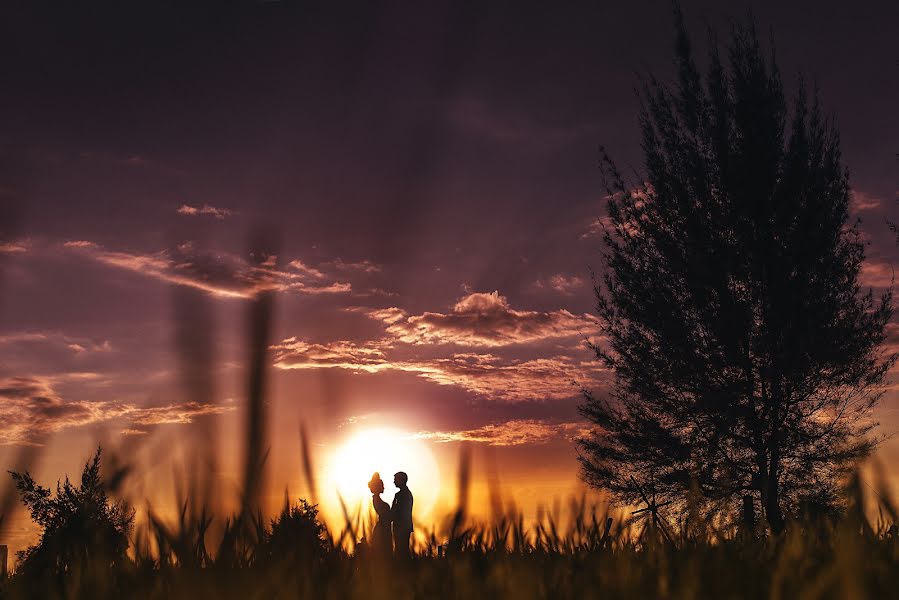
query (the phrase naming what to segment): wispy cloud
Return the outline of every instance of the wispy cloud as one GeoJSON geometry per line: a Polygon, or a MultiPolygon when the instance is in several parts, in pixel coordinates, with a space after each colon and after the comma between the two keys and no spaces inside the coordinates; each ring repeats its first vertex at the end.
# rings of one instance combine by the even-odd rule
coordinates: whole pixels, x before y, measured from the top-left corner
{"type": "Polygon", "coordinates": [[[24,332],[14,332],[0,335],[0,345],[11,345],[41,343],[63,346],[78,354],[89,352],[109,352],[113,349],[110,340],[97,341],[87,338],[69,336],[59,332],[45,332],[41,331],[33,332],[22,331],[24,332]]]}
{"type": "Polygon", "coordinates": [[[513,420],[502,423],[490,424],[478,428],[458,431],[420,431],[413,435],[414,438],[433,440],[439,442],[470,442],[479,443],[495,446],[511,446],[544,444],[559,438],[572,439],[586,435],[590,431],[585,423],[574,422],[552,423],[536,420],[513,420]]]}
{"type": "Polygon", "coordinates": [[[275,368],[286,369],[334,368],[373,372],[393,368],[384,353],[382,345],[375,342],[370,342],[360,345],[344,340],[321,344],[308,342],[292,337],[284,340],[278,344],[272,346],[275,358],[275,368]]]}
{"type": "Polygon", "coordinates": [[[127,436],[139,435],[143,435],[148,433],[148,431],[144,430],[130,428],[126,428],[119,431],[120,435],[127,436]]]}
{"type": "Polygon", "coordinates": [[[355,262],[346,262],[339,258],[337,258],[329,264],[338,271],[349,272],[376,273],[381,272],[381,267],[378,265],[368,260],[364,260],[355,262]]]}
{"type": "Polygon", "coordinates": [[[883,288],[889,288],[894,284],[895,270],[892,264],[884,261],[882,262],[867,260],[861,266],[859,277],[859,281],[864,287],[883,288]]]}
{"type": "Polygon", "coordinates": [[[596,322],[588,315],[576,315],[564,309],[550,312],[512,309],[507,299],[495,291],[491,293],[473,293],[460,299],[449,313],[427,312],[420,315],[409,315],[400,308],[376,309],[366,311],[369,316],[386,324],[386,331],[397,340],[411,344],[450,344],[493,347],[534,342],[540,340],[576,336],[596,330],[596,322]]]}
{"type": "Polygon", "coordinates": [[[288,267],[300,273],[316,279],[324,279],[326,276],[322,271],[306,264],[302,261],[297,259],[289,262],[288,267]]]}
{"type": "Polygon", "coordinates": [[[232,210],[224,208],[219,208],[208,204],[204,204],[201,206],[194,206],[186,204],[182,204],[177,210],[178,214],[190,216],[197,216],[199,215],[210,216],[218,220],[222,220],[234,214],[232,210]]]}
{"type": "Polygon", "coordinates": [[[580,235],[580,239],[587,239],[595,237],[600,237],[606,229],[611,227],[611,221],[610,217],[596,217],[589,220],[584,227],[584,229],[580,235]]]}
{"type": "Polygon", "coordinates": [[[223,406],[205,403],[193,402],[185,402],[185,403],[154,407],[133,407],[127,416],[134,424],[148,426],[166,424],[190,424],[197,416],[219,414],[233,410],[234,406],[223,406]]]}
{"type": "MultiPolygon", "coordinates": [[[[894,322],[886,323],[885,332],[885,336],[883,346],[883,350],[888,353],[892,353],[899,352],[899,322],[894,322]]],[[[899,365],[895,365],[894,370],[899,370],[899,365]]]]}
{"type": "Polygon", "coordinates": [[[352,290],[351,284],[329,279],[321,271],[306,266],[300,261],[289,262],[287,270],[276,268],[274,256],[259,264],[252,264],[240,257],[223,253],[211,254],[199,254],[189,245],[184,245],[174,250],[165,250],[153,253],[139,253],[109,250],[93,242],[84,240],[74,240],[63,243],[64,248],[96,262],[174,284],[195,288],[217,297],[232,298],[250,298],[262,291],[292,292],[309,295],[347,293],[352,290]]]}
{"type": "Polygon", "coordinates": [[[0,431],[0,445],[39,443],[44,436],[67,429],[116,420],[124,420],[137,425],[150,426],[170,423],[175,424],[191,423],[194,418],[204,415],[212,415],[230,411],[234,407],[192,402],[156,407],[140,407],[129,403],[102,401],[66,400],[58,395],[53,387],[54,377],[31,376],[6,378],[0,381],[0,422],[4,423],[0,431]]]}
{"type": "Polygon", "coordinates": [[[583,344],[573,344],[572,338],[597,333],[597,323],[587,315],[577,315],[565,310],[544,312],[512,309],[504,296],[494,293],[472,293],[460,299],[449,313],[426,312],[420,315],[410,315],[401,308],[372,309],[360,307],[347,309],[367,316],[384,324],[384,338],[362,342],[343,340],[315,343],[292,337],[272,346],[275,367],[281,369],[317,369],[334,368],[366,373],[407,372],[439,385],[457,387],[475,395],[511,402],[539,399],[557,399],[575,397],[581,389],[577,386],[592,387],[605,373],[597,361],[579,359],[579,355],[589,358],[583,344]],[[459,346],[472,350],[506,347],[502,354],[472,351],[459,352],[459,346]],[[507,356],[511,352],[520,356],[507,356]]]}
{"type": "Polygon", "coordinates": [[[535,287],[539,289],[548,289],[567,296],[573,295],[577,291],[584,287],[586,281],[582,276],[560,273],[535,282],[535,287]]]}
{"type": "Polygon", "coordinates": [[[27,239],[23,239],[21,240],[15,240],[0,242],[0,254],[19,254],[27,252],[31,246],[31,241],[27,239]]]}
{"type": "Polygon", "coordinates": [[[492,354],[456,353],[446,357],[402,359],[390,356],[392,347],[389,342],[369,342],[359,345],[346,341],[317,344],[289,338],[272,347],[275,355],[275,367],[283,370],[337,368],[360,372],[375,373],[390,371],[411,373],[442,386],[455,386],[474,394],[492,399],[512,402],[539,399],[557,399],[573,397],[580,392],[580,386],[589,386],[597,382],[604,372],[599,363],[592,361],[581,361],[562,355],[527,360],[502,358],[492,354]]]}
{"type": "Polygon", "coordinates": [[[865,193],[858,190],[852,190],[850,197],[850,212],[855,213],[865,211],[878,209],[881,205],[881,201],[880,199],[865,193]]]}
{"type": "Polygon", "coordinates": [[[587,387],[596,382],[603,370],[596,361],[578,361],[567,356],[557,356],[527,360],[505,360],[491,354],[455,354],[450,357],[419,362],[404,363],[403,370],[416,371],[422,377],[441,385],[457,386],[475,394],[493,399],[513,402],[540,399],[556,399],[569,398],[580,393],[581,386],[587,387]]]}

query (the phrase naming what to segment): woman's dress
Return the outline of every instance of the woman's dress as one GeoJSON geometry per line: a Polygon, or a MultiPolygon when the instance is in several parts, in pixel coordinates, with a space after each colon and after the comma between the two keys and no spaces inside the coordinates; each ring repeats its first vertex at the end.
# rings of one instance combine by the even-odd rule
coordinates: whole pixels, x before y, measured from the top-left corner
{"type": "Polygon", "coordinates": [[[374,527],[372,534],[372,545],[375,552],[383,554],[392,554],[391,532],[390,528],[391,518],[390,504],[381,499],[379,495],[373,495],[372,499],[373,507],[377,515],[378,520],[374,527]]]}

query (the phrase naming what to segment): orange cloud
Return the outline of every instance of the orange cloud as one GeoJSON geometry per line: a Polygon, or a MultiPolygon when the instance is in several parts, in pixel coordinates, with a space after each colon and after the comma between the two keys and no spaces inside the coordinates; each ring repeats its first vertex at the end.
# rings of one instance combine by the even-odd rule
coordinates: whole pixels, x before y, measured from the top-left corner
{"type": "Polygon", "coordinates": [[[561,437],[571,440],[588,434],[590,430],[585,423],[572,422],[552,423],[536,420],[513,420],[502,423],[486,425],[478,428],[459,431],[420,431],[413,435],[414,438],[433,440],[439,442],[468,442],[481,443],[493,446],[515,446],[527,444],[544,444],[561,437]]]}
{"type": "Polygon", "coordinates": [[[856,213],[868,210],[873,210],[879,208],[881,205],[881,200],[858,190],[852,190],[850,194],[850,212],[856,213]]]}
{"type": "Polygon", "coordinates": [[[217,297],[230,298],[250,298],[262,291],[288,291],[307,295],[347,293],[352,290],[351,284],[337,281],[323,282],[326,276],[318,270],[306,266],[298,260],[288,263],[289,270],[277,270],[273,256],[259,265],[254,265],[239,257],[227,254],[201,255],[194,252],[190,245],[183,245],[175,251],[164,250],[156,253],[141,254],[106,250],[96,243],[82,240],[64,242],[63,247],[84,257],[109,266],[129,271],[170,283],[195,288],[217,297]]]}
{"type": "Polygon", "coordinates": [[[222,220],[226,217],[235,214],[229,209],[219,208],[206,204],[200,207],[190,206],[192,205],[182,204],[177,210],[178,215],[179,214],[191,216],[204,215],[211,216],[218,220],[222,220]]]}
{"type": "Polygon", "coordinates": [[[356,262],[346,262],[339,258],[338,258],[330,263],[334,268],[340,271],[353,271],[367,273],[376,273],[381,271],[381,267],[368,260],[364,260],[356,262]]]}
{"type": "Polygon", "coordinates": [[[149,433],[144,430],[135,429],[131,428],[126,428],[119,431],[120,435],[126,436],[137,435],[143,435],[149,433]]]}
{"type": "MultiPolygon", "coordinates": [[[[885,331],[885,336],[883,346],[883,350],[888,353],[892,353],[899,352],[899,322],[891,322],[886,324],[885,331]]],[[[899,369],[899,365],[898,363],[894,369],[899,369]]]]}
{"type": "Polygon", "coordinates": [[[321,271],[313,267],[307,265],[303,262],[299,260],[294,260],[288,263],[289,267],[301,273],[317,279],[321,279],[325,278],[325,274],[321,271]]]}
{"type": "Polygon", "coordinates": [[[457,386],[475,394],[493,399],[513,402],[538,399],[556,399],[569,398],[580,393],[581,386],[587,387],[596,382],[603,369],[594,361],[578,361],[566,356],[558,356],[528,360],[504,360],[489,354],[455,354],[451,357],[418,362],[402,363],[402,370],[418,372],[420,376],[441,385],[457,386]]]}
{"type": "Polygon", "coordinates": [[[282,369],[337,368],[373,372],[391,367],[378,343],[370,342],[360,346],[348,341],[337,341],[324,344],[313,344],[291,337],[271,347],[275,354],[274,367],[282,369]]]}
{"type": "Polygon", "coordinates": [[[611,228],[611,218],[606,216],[607,217],[599,217],[590,219],[587,223],[584,230],[580,235],[580,239],[588,239],[594,237],[600,237],[607,228],[611,228]]]}
{"type": "Polygon", "coordinates": [[[185,402],[185,403],[154,407],[136,407],[128,414],[128,418],[137,425],[186,424],[191,423],[196,416],[220,414],[234,410],[234,406],[220,406],[212,404],[195,402],[185,402]]]}
{"type": "Polygon", "coordinates": [[[0,381],[0,420],[3,424],[0,434],[0,445],[21,444],[38,444],[44,436],[66,429],[115,420],[127,420],[140,425],[155,425],[167,423],[189,423],[197,416],[224,413],[234,408],[194,402],[158,407],[139,407],[132,404],[104,401],[64,400],[54,390],[53,381],[61,378],[36,377],[12,377],[0,381]]]}
{"type": "Polygon", "coordinates": [[[38,343],[54,344],[64,346],[78,354],[89,352],[112,352],[112,346],[109,340],[98,342],[90,339],[70,337],[58,332],[38,332],[19,332],[0,335],[0,345],[8,345],[38,343]]]}
{"type": "Polygon", "coordinates": [[[27,252],[30,248],[31,245],[30,240],[17,240],[5,242],[0,242],[0,254],[19,254],[27,252]]]}
{"type": "Polygon", "coordinates": [[[511,308],[506,298],[495,291],[491,293],[473,293],[460,299],[449,313],[426,312],[420,315],[410,315],[397,307],[367,311],[368,316],[387,324],[386,331],[399,341],[411,344],[451,344],[491,347],[527,343],[548,339],[576,336],[595,329],[597,323],[588,315],[576,315],[564,309],[551,312],[516,310],[511,308]]]}
{"type": "Polygon", "coordinates": [[[862,286],[877,288],[888,288],[892,286],[894,282],[895,272],[894,268],[889,262],[873,262],[869,260],[862,263],[859,275],[859,281],[862,286]]]}
{"type": "Polygon", "coordinates": [[[575,291],[583,287],[585,283],[585,278],[575,275],[568,275],[560,273],[552,276],[545,280],[539,280],[535,283],[535,287],[542,289],[551,289],[563,295],[573,295],[575,291]]]}
{"type": "Polygon", "coordinates": [[[554,399],[569,398],[578,394],[581,386],[588,386],[597,382],[604,371],[597,361],[579,361],[567,356],[557,356],[527,360],[501,358],[491,354],[457,353],[441,358],[395,359],[387,354],[392,348],[389,342],[368,342],[360,346],[348,341],[314,344],[291,338],[271,347],[275,354],[275,367],[283,370],[333,368],[370,373],[390,371],[411,373],[440,385],[455,386],[477,395],[510,402],[539,399],[554,399]]]}
{"type": "Polygon", "coordinates": [[[569,344],[572,337],[597,332],[597,323],[587,315],[576,315],[566,310],[544,312],[511,309],[506,297],[494,293],[472,293],[460,299],[448,314],[429,312],[410,316],[405,310],[395,307],[381,309],[353,308],[347,310],[361,313],[384,324],[386,335],[383,339],[359,343],[343,340],[321,343],[312,343],[292,337],[272,346],[275,367],[281,369],[309,369],[336,368],[369,373],[392,371],[411,373],[439,385],[455,386],[477,395],[504,401],[569,398],[578,394],[581,386],[588,387],[598,382],[604,370],[597,361],[574,358],[580,352],[586,354],[583,345],[569,344]],[[551,348],[552,355],[528,359],[503,357],[491,353],[457,352],[442,356],[409,356],[409,352],[418,353],[426,346],[431,350],[451,345],[476,348],[528,345],[533,351],[546,341],[569,338],[561,347],[558,343],[543,347],[551,348]]]}

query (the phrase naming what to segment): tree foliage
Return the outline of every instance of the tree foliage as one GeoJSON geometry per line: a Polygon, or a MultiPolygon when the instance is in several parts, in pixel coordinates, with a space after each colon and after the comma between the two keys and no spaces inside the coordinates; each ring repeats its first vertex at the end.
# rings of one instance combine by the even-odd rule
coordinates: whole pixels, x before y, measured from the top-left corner
{"type": "Polygon", "coordinates": [[[57,483],[55,494],[35,482],[29,472],[11,474],[22,501],[31,513],[31,518],[42,530],[39,543],[18,553],[20,571],[27,576],[61,575],[73,571],[85,571],[89,566],[93,568],[109,568],[125,560],[128,544],[128,535],[133,523],[134,513],[123,501],[110,502],[100,474],[100,448],[85,465],[79,488],[74,486],[67,477],[62,485],[57,483]]]}
{"type": "Polygon", "coordinates": [[[605,339],[594,347],[599,359],[616,374],[610,397],[587,396],[581,412],[598,426],[593,435],[580,441],[582,473],[588,483],[611,490],[622,501],[638,501],[638,486],[671,499],[683,499],[692,487],[707,504],[753,494],[775,532],[784,527],[784,517],[810,498],[832,499],[840,476],[852,462],[867,455],[876,443],[870,411],[881,395],[883,378],[895,359],[880,350],[892,308],[890,292],[878,298],[860,288],[858,277],[865,252],[857,225],[849,222],[849,175],[842,163],[838,132],[822,113],[815,93],[810,101],[802,83],[789,109],[774,56],[762,51],[753,25],[735,26],[726,65],[711,35],[709,65],[704,77],[696,66],[681,16],[676,10],[676,86],[667,86],[651,78],[641,86],[640,124],[646,175],[636,184],[628,183],[605,154],[602,165],[609,193],[604,277],[595,286],[605,339]]]}

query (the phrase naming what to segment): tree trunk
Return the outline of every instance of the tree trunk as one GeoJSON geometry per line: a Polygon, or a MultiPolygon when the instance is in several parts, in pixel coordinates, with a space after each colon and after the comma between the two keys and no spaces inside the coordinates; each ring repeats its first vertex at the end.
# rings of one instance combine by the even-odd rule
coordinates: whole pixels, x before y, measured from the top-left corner
{"type": "Polygon", "coordinates": [[[774,439],[775,443],[771,450],[771,461],[765,483],[765,491],[762,499],[765,504],[765,519],[774,534],[779,535],[784,529],[784,522],[783,513],[780,509],[780,453],[774,439]]]}
{"type": "Polygon", "coordinates": [[[780,376],[778,374],[771,378],[770,402],[771,410],[770,415],[771,433],[768,441],[769,453],[769,458],[766,482],[765,512],[767,521],[773,533],[778,536],[784,529],[785,523],[779,500],[779,482],[781,442],[780,438],[781,416],[781,408],[783,404],[783,397],[780,376]]]}
{"type": "Polygon", "coordinates": [[[786,526],[779,502],[779,483],[776,469],[772,466],[771,470],[765,486],[766,488],[763,500],[766,520],[775,536],[781,534],[786,526]]]}

